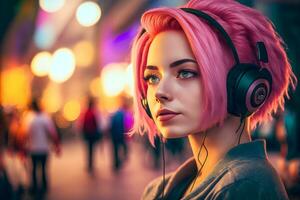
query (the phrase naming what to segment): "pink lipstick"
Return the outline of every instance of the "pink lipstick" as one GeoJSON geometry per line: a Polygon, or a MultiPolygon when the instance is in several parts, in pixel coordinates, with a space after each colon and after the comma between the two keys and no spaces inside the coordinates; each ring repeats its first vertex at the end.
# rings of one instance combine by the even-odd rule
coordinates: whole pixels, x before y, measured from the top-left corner
{"type": "Polygon", "coordinates": [[[180,113],[177,113],[173,111],[166,109],[161,109],[157,112],[156,117],[157,119],[162,122],[165,122],[170,120],[179,114],[180,113]]]}

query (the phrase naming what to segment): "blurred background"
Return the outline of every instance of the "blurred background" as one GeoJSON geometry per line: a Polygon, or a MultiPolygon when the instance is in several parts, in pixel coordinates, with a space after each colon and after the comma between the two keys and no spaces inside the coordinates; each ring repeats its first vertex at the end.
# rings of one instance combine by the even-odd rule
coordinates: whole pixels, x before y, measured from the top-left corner
{"type": "MultiPolygon", "coordinates": [[[[92,1],[80,0],[8,0],[0,2],[0,199],[73,199],[77,200],[86,199],[139,199],[147,183],[156,177],[162,175],[161,148],[159,140],[155,141],[156,148],[151,147],[146,136],[129,136],[124,133],[130,129],[133,123],[132,108],[132,68],[130,64],[130,51],[133,38],[138,30],[140,16],[147,9],[162,6],[178,6],[184,4],[187,0],[96,0],[92,1]],[[39,129],[41,135],[33,136],[34,131],[39,129]]],[[[300,168],[299,153],[300,139],[299,135],[300,103],[299,87],[287,99],[284,112],[280,111],[274,115],[274,120],[257,128],[253,135],[254,138],[266,138],[270,160],[281,176],[291,199],[299,199],[300,168]]],[[[300,40],[300,0],[240,0],[241,3],[259,10],[269,17],[285,42],[287,52],[295,74],[299,78],[300,40]]],[[[167,140],[166,147],[166,172],[172,171],[191,155],[187,142],[183,139],[167,140]]]]}

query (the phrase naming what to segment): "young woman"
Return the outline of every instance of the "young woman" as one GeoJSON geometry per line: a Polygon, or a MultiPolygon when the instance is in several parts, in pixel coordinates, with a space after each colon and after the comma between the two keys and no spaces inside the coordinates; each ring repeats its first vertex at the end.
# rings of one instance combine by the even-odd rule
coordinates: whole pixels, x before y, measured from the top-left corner
{"type": "Polygon", "coordinates": [[[171,138],[188,137],[191,148],[194,156],[188,160],[173,173],[153,181],[145,190],[142,199],[288,199],[287,194],[279,177],[267,158],[265,147],[265,140],[251,141],[251,131],[257,124],[270,119],[272,114],[279,109],[283,109],[284,101],[289,85],[295,87],[296,80],[289,63],[280,38],[276,33],[271,24],[262,14],[255,10],[242,5],[232,0],[193,0],[180,8],[159,8],[148,11],[142,16],[141,23],[142,30],[137,36],[134,42],[132,52],[132,61],[134,66],[135,82],[135,122],[134,131],[148,134],[150,141],[154,142],[154,137],[171,138]]]}

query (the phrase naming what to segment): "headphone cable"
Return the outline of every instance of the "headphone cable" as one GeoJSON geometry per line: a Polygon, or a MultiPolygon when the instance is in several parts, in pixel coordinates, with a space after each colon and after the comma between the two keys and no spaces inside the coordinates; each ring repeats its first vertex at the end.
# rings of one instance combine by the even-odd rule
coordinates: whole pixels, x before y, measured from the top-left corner
{"type": "Polygon", "coordinates": [[[238,142],[238,146],[240,143],[241,137],[245,127],[246,121],[245,123],[245,118],[244,117],[242,118],[241,119],[238,129],[236,130],[236,134],[237,134],[241,127],[242,125],[242,128],[239,134],[238,142]]]}
{"type": "MultiPolygon", "coordinates": [[[[200,174],[207,160],[208,156],[208,150],[204,143],[205,143],[206,135],[207,137],[207,132],[206,132],[202,143],[198,153],[197,158],[198,161],[201,165],[200,169],[197,172],[195,179],[193,181],[190,191],[191,192],[194,187],[195,183],[198,178],[198,177],[200,174]],[[200,160],[200,154],[203,146],[206,152],[206,156],[202,165],[202,162],[200,160]]],[[[241,118],[240,124],[237,130],[236,131],[237,134],[240,129],[242,125],[242,128],[240,132],[239,137],[238,144],[240,144],[240,142],[241,136],[245,127],[245,118],[241,118]]]]}
{"type": "Polygon", "coordinates": [[[165,194],[165,147],[164,149],[165,145],[161,137],[162,154],[163,164],[163,187],[162,196],[162,200],[164,199],[164,194],[165,196],[164,192],[165,194]]]}
{"type": "Polygon", "coordinates": [[[205,132],[205,135],[200,148],[198,152],[197,159],[198,161],[201,165],[200,169],[197,172],[195,179],[193,181],[190,191],[191,192],[194,187],[195,183],[203,168],[205,163],[206,163],[208,156],[208,151],[204,143],[207,135],[207,132],[205,132]],[[200,154],[203,146],[206,152],[206,156],[204,160],[203,164],[201,163],[200,158],[200,154]]]}

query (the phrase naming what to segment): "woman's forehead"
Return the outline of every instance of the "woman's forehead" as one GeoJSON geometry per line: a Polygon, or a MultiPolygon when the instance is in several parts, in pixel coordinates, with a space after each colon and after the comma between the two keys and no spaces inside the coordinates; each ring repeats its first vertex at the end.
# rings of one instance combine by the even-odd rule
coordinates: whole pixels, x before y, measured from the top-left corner
{"type": "Polygon", "coordinates": [[[178,60],[187,59],[195,60],[195,59],[185,34],[181,31],[169,30],[170,31],[165,31],[160,33],[155,36],[149,48],[147,59],[147,66],[149,65],[156,66],[165,65],[169,65],[174,62],[178,60]]]}

